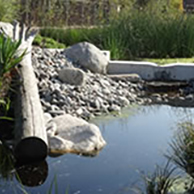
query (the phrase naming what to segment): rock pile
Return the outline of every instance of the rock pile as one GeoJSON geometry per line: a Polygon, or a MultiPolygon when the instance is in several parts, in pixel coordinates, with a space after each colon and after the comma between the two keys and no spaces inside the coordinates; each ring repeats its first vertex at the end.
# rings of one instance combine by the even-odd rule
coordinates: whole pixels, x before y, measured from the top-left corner
{"type": "Polygon", "coordinates": [[[50,113],[54,117],[65,113],[86,119],[105,113],[116,111],[120,111],[121,108],[129,105],[133,103],[140,104],[144,103],[144,100],[138,97],[139,93],[143,90],[142,82],[134,83],[131,82],[126,79],[117,80],[107,77],[109,76],[98,74],[94,74],[89,71],[82,71],[78,66],[67,59],[61,50],[54,49],[42,49],[37,47],[34,48],[32,53],[34,69],[38,80],[38,84],[41,101],[44,111],[50,113]],[[79,80],[75,80],[75,75],[79,75],[79,80]],[[65,76],[62,80],[62,74],[69,76],[65,76]]]}

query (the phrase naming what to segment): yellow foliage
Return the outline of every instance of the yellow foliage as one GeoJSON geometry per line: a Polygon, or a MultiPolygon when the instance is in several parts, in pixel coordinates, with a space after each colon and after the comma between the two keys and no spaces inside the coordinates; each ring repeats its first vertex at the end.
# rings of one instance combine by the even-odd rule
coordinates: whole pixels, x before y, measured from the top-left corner
{"type": "Polygon", "coordinates": [[[168,0],[170,1],[170,5],[174,8],[182,11],[183,9],[183,0],[168,0]]]}

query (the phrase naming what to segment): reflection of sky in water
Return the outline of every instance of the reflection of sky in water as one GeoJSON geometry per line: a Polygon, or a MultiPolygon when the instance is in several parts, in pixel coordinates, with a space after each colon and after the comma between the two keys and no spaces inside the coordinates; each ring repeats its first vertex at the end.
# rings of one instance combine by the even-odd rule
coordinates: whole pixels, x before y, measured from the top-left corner
{"type": "Polygon", "coordinates": [[[47,193],[52,182],[56,177],[56,181],[53,186],[58,188],[58,194],[65,194],[66,189],[69,188],[69,194],[95,194],[99,193],[106,194],[118,194],[133,193],[132,191],[128,191],[128,188],[135,184],[137,185],[140,181],[140,173],[137,171],[152,172],[156,164],[164,164],[166,160],[163,156],[168,147],[168,143],[173,134],[176,129],[176,124],[183,121],[192,119],[194,113],[193,109],[174,108],[167,106],[154,106],[148,107],[144,107],[136,108],[136,111],[128,117],[120,118],[97,120],[94,122],[100,127],[104,137],[107,142],[107,146],[102,150],[98,156],[92,158],[90,157],[85,157],[69,154],[54,158],[48,158],[47,160],[49,164],[49,176],[43,185],[33,188],[24,188],[30,193],[47,193]]]}

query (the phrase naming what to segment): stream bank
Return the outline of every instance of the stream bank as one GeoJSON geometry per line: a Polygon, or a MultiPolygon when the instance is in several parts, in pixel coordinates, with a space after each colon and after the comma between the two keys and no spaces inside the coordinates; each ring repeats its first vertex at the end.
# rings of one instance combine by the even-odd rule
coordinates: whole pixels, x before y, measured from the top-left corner
{"type": "Polygon", "coordinates": [[[65,83],[59,78],[59,72],[65,68],[75,69],[82,68],[68,59],[66,57],[60,49],[42,49],[38,47],[33,47],[32,56],[35,74],[36,74],[41,101],[44,111],[55,117],[66,113],[78,117],[88,120],[94,117],[104,114],[108,114],[111,112],[119,112],[123,107],[127,107],[134,104],[163,104],[186,106],[193,106],[194,96],[194,81],[186,82],[164,82],[158,86],[158,82],[147,82],[143,80],[137,75],[110,76],[99,74],[94,74],[88,70],[83,70],[84,82],[80,85],[76,85],[65,83]]]}

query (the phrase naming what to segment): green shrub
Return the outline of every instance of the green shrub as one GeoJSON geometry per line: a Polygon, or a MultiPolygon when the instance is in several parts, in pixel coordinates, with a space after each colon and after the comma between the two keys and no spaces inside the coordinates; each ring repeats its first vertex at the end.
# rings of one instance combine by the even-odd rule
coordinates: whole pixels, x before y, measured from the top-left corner
{"type": "Polygon", "coordinates": [[[67,46],[69,46],[79,42],[88,41],[98,45],[101,40],[101,36],[103,29],[99,27],[97,28],[80,28],[72,29],[54,28],[44,28],[40,30],[40,34],[45,37],[49,37],[66,45],[67,46]]]}
{"type": "Polygon", "coordinates": [[[51,38],[45,37],[40,36],[42,35],[37,35],[34,40],[33,45],[42,46],[40,47],[49,48],[64,48],[67,47],[63,44],[58,42],[51,38]]]}

